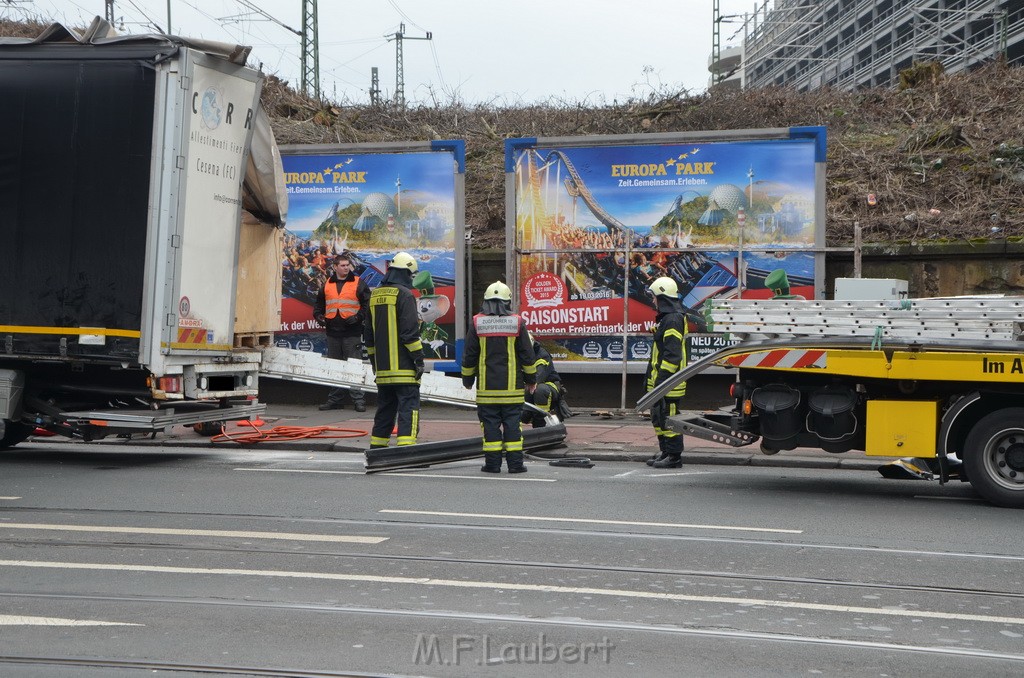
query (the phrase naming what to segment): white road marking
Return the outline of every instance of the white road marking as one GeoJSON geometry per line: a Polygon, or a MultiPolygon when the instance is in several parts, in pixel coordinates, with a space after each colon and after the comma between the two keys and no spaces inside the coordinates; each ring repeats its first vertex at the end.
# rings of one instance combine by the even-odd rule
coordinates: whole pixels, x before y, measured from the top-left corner
{"type": "Polygon", "coordinates": [[[0,614],[0,626],[59,626],[63,627],[70,626],[144,626],[143,624],[116,622],[112,622],[93,620],[82,620],[61,618],[28,616],[4,615],[0,614]]]}
{"type": "Polygon", "coordinates": [[[733,526],[708,525],[673,523],[630,521],[579,518],[488,514],[429,511],[382,509],[379,513],[389,513],[455,517],[490,518],[506,520],[522,520],[556,522],[601,524],[633,526],[682,528],[745,531],[796,534],[802,534],[803,530],[733,526]]]}
{"type": "Polygon", "coordinates": [[[517,482],[542,482],[553,483],[558,481],[556,479],[536,478],[530,478],[518,476],[511,478],[506,478],[495,474],[483,476],[467,476],[419,473],[407,473],[391,471],[385,471],[378,474],[390,476],[400,476],[424,478],[447,478],[469,480],[481,480],[486,481],[511,480],[517,482]]]}
{"type": "Polygon", "coordinates": [[[0,530],[11,529],[64,531],[159,535],[227,537],[231,538],[262,539],[320,542],[377,544],[390,539],[387,537],[380,537],[294,533],[214,530],[134,527],[122,526],[71,525],[53,524],[15,523],[0,522],[0,530]]]}
{"type": "Polygon", "coordinates": [[[617,474],[611,477],[618,478],[629,476],[634,474],[638,472],[640,470],[635,469],[635,470],[628,471],[623,473],[617,474]]]}
{"type": "Polygon", "coordinates": [[[23,497],[13,496],[0,496],[0,500],[17,500],[22,498],[23,497]]]}
{"type": "Polygon", "coordinates": [[[685,472],[663,473],[655,473],[645,474],[644,478],[645,477],[655,478],[660,477],[683,476],[703,475],[707,474],[711,474],[712,472],[695,472],[685,472]]]}
{"type": "MultiPolygon", "coordinates": [[[[466,480],[482,480],[486,481],[501,480],[509,480],[496,475],[490,476],[467,476],[426,473],[406,473],[394,471],[381,471],[377,473],[389,476],[399,476],[423,478],[450,478],[466,480]]],[[[236,471],[274,472],[294,473],[327,474],[360,475],[367,475],[365,472],[293,469],[245,468],[235,468],[236,471]]],[[[516,477],[515,482],[557,482],[557,479],[531,478],[516,477]]]]}
{"type": "Polygon", "coordinates": [[[609,589],[509,582],[439,579],[427,577],[404,577],[323,572],[313,572],[160,566],[108,563],[85,563],[41,561],[0,560],[0,567],[45,568],[63,570],[87,570],[195,575],[199,574],[324,580],[474,589],[512,590],[545,593],[556,593],[627,598],[767,607],[921,619],[939,619],[965,622],[969,621],[1024,626],[1024,618],[936,611],[854,606],[765,599],[699,595],[622,589],[609,589]]]}

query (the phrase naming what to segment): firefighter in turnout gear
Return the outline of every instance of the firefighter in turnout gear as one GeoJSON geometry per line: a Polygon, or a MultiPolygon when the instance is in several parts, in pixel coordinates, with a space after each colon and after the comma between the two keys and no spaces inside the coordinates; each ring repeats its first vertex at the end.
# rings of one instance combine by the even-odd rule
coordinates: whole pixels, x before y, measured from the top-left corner
{"type": "Polygon", "coordinates": [[[413,276],[419,266],[409,253],[401,252],[395,255],[379,287],[372,291],[363,335],[378,389],[377,407],[370,442],[370,448],[387,447],[397,419],[398,446],[415,444],[418,430],[419,402],[419,380],[425,368],[415,298],[411,291],[413,276]]]}
{"type": "Polygon", "coordinates": [[[532,393],[535,388],[535,358],[524,320],[511,312],[511,292],[507,285],[496,281],[486,289],[480,314],[474,316],[468,330],[462,364],[462,376],[465,387],[471,389],[476,381],[476,398],[478,415],[483,431],[484,472],[500,473],[504,450],[509,473],[522,473],[528,471],[523,463],[523,442],[521,422],[525,390],[532,393]]]}
{"type": "MultiPolygon", "coordinates": [[[[534,405],[545,412],[557,416],[560,420],[564,418],[563,412],[562,389],[560,376],[555,368],[550,354],[531,334],[530,338],[535,357],[536,375],[536,390],[525,393],[525,401],[534,405]]],[[[545,417],[533,411],[524,411],[523,418],[524,422],[530,422],[535,429],[546,426],[545,417]]]]}
{"type": "MultiPolygon", "coordinates": [[[[687,332],[687,323],[676,282],[671,277],[659,277],[649,287],[657,303],[656,327],[654,331],[653,345],[646,374],[646,390],[650,391],[671,375],[686,366],[685,345],[685,336],[687,332]]],[[[666,428],[666,419],[678,413],[681,399],[685,395],[686,385],[683,381],[651,408],[651,419],[659,444],[659,452],[645,463],[656,468],[678,468],[682,466],[681,456],[684,448],[683,435],[666,428]]]]}

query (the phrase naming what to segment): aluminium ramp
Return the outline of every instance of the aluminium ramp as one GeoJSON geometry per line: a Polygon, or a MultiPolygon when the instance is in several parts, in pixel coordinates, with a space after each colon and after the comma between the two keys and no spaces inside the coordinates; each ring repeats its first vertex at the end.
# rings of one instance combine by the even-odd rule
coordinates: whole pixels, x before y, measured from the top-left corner
{"type": "Polygon", "coordinates": [[[66,424],[76,427],[98,427],[102,430],[144,432],[162,431],[172,426],[179,425],[188,426],[201,423],[233,421],[249,419],[263,415],[267,406],[257,400],[232,403],[228,406],[221,406],[207,402],[176,401],[158,409],[108,409],[62,412],[55,418],[66,424]]]}
{"type": "Polygon", "coordinates": [[[752,300],[746,299],[712,300],[707,308],[709,331],[728,333],[732,336],[752,339],[758,337],[865,337],[901,341],[981,340],[1012,341],[1019,340],[1024,322],[1024,297],[991,297],[985,296],[903,300],[872,301],[752,300]]]}
{"type": "MultiPolygon", "coordinates": [[[[342,388],[359,388],[365,391],[376,392],[377,388],[370,364],[357,360],[337,360],[328,358],[318,353],[269,346],[263,352],[260,370],[260,376],[342,388]]],[[[465,389],[460,378],[447,376],[438,372],[425,372],[421,379],[420,388],[420,400],[472,408],[476,408],[475,389],[465,389]]]]}

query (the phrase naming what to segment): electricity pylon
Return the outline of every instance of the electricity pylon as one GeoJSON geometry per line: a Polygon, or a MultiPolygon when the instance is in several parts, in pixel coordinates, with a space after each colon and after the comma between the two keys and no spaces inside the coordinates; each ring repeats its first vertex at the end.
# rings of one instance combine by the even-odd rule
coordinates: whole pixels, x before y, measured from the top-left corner
{"type": "Polygon", "coordinates": [[[432,40],[432,32],[426,32],[426,37],[405,36],[405,23],[401,23],[399,29],[396,33],[385,36],[388,41],[395,40],[396,44],[396,80],[395,103],[398,108],[405,108],[404,79],[403,40],[413,39],[414,40],[432,40]]]}
{"type": "Polygon", "coordinates": [[[319,62],[318,19],[317,0],[302,0],[302,12],[303,20],[301,38],[301,55],[302,67],[301,86],[304,91],[317,99],[320,99],[319,62]]]}

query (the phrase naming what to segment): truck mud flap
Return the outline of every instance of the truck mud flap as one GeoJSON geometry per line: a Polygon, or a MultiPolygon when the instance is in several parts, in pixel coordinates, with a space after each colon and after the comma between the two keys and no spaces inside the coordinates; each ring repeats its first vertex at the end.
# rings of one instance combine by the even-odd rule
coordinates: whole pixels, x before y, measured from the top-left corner
{"type": "Polygon", "coordinates": [[[685,412],[667,418],[667,427],[675,432],[714,442],[736,447],[748,445],[758,441],[759,436],[748,432],[735,430],[731,427],[721,422],[708,418],[697,412],[685,412]]]}
{"type": "MultiPolygon", "coordinates": [[[[445,441],[432,442],[396,447],[370,449],[365,452],[366,460],[365,469],[368,474],[385,471],[453,462],[482,456],[482,436],[445,441]]],[[[564,424],[559,424],[532,429],[524,429],[523,434],[524,453],[561,445],[565,440],[567,432],[564,424]]]]}

